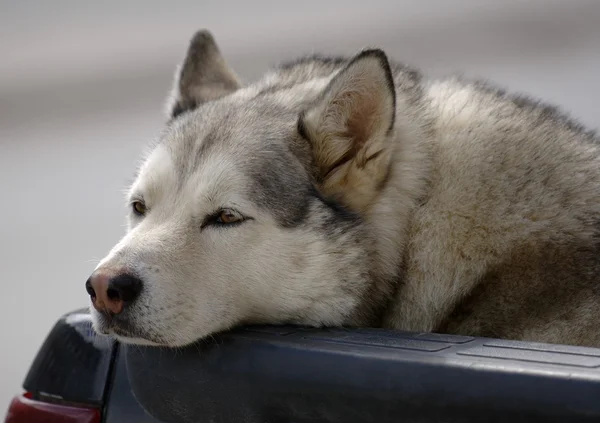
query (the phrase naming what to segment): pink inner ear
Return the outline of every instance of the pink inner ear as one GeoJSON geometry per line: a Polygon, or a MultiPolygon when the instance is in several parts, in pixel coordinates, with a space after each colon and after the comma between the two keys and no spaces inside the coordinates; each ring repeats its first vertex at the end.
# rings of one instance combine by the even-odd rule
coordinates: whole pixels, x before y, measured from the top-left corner
{"type": "Polygon", "coordinates": [[[372,131],[375,129],[376,121],[380,113],[380,108],[375,94],[355,91],[350,91],[338,96],[330,105],[330,118],[335,118],[335,116],[347,116],[344,121],[337,136],[346,141],[344,144],[344,151],[339,151],[333,156],[338,158],[327,167],[324,173],[324,179],[333,171],[356,157],[372,135],[372,131]]]}
{"type": "Polygon", "coordinates": [[[345,107],[349,107],[349,115],[346,120],[345,125],[345,129],[343,136],[349,139],[352,143],[350,149],[356,152],[361,149],[372,135],[375,129],[377,120],[380,116],[380,107],[376,98],[378,94],[371,92],[354,92],[348,93],[348,103],[345,107]]]}

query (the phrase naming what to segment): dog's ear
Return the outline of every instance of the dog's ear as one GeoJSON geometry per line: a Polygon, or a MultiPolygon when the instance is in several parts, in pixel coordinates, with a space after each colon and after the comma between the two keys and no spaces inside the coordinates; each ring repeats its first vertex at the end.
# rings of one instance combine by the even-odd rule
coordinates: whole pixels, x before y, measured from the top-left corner
{"type": "Polygon", "coordinates": [[[167,106],[169,117],[173,118],[184,112],[195,108],[205,102],[217,99],[237,90],[241,85],[237,76],[229,67],[222,56],[213,36],[206,30],[200,30],[194,34],[191,40],[183,63],[178,67],[175,79],[173,92],[167,106]]]}
{"type": "Polygon", "coordinates": [[[396,98],[394,83],[389,63],[384,52],[376,48],[364,51],[353,58],[345,68],[336,75],[318,100],[309,108],[301,114],[298,123],[298,130],[311,144],[315,161],[318,168],[321,187],[324,194],[340,200],[346,206],[358,212],[365,211],[379,192],[389,174],[392,151],[392,140],[391,133],[394,129],[396,98]]]}

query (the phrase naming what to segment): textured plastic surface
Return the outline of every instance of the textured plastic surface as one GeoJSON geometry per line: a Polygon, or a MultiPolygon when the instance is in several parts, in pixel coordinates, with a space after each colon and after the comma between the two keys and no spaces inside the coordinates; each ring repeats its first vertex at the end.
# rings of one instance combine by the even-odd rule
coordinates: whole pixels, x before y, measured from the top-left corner
{"type": "Polygon", "coordinates": [[[109,375],[115,344],[110,337],[99,336],[93,331],[89,312],[85,309],[68,313],[59,319],[47,337],[37,354],[30,368],[23,385],[26,391],[32,393],[35,399],[42,399],[95,406],[102,406],[105,388],[109,375]]]}
{"type": "Polygon", "coordinates": [[[316,330],[281,327],[256,327],[223,334],[211,341],[176,350],[160,348],[125,348],[129,382],[140,403],[157,419],[170,422],[249,422],[264,423],[287,422],[395,422],[600,422],[600,349],[583,348],[431,334],[417,334],[379,330],[316,330]]]}

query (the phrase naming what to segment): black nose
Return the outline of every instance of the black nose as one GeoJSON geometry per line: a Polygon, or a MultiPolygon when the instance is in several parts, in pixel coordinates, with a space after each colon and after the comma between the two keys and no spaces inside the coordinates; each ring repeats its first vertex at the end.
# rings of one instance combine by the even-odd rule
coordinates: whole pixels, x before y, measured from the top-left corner
{"type": "Polygon", "coordinates": [[[119,314],[124,308],[129,303],[137,298],[142,290],[143,284],[139,278],[125,273],[113,276],[106,272],[101,271],[97,271],[86,281],[86,289],[91,298],[93,306],[99,311],[109,312],[113,314],[119,314]]]}
{"type": "Polygon", "coordinates": [[[107,291],[108,298],[112,300],[120,300],[126,302],[130,302],[136,299],[139,295],[142,289],[143,284],[141,280],[133,275],[125,274],[121,274],[109,280],[107,291]]]}

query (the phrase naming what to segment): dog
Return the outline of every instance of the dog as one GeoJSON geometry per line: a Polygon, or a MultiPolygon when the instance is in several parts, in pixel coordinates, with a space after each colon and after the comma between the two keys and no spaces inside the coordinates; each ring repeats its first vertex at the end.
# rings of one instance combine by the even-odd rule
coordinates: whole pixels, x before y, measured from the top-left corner
{"type": "Polygon", "coordinates": [[[499,89],[488,82],[455,77],[429,81],[417,69],[391,60],[379,48],[364,49],[352,57],[305,56],[273,67],[256,83],[243,84],[224,59],[211,33],[200,29],[191,40],[167,103],[167,121],[163,133],[146,155],[128,192],[128,232],[99,264],[86,283],[94,329],[126,343],[179,347],[242,324],[289,324],[310,326],[375,327],[600,347],[600,139],[555,107],[499,89]]]}

